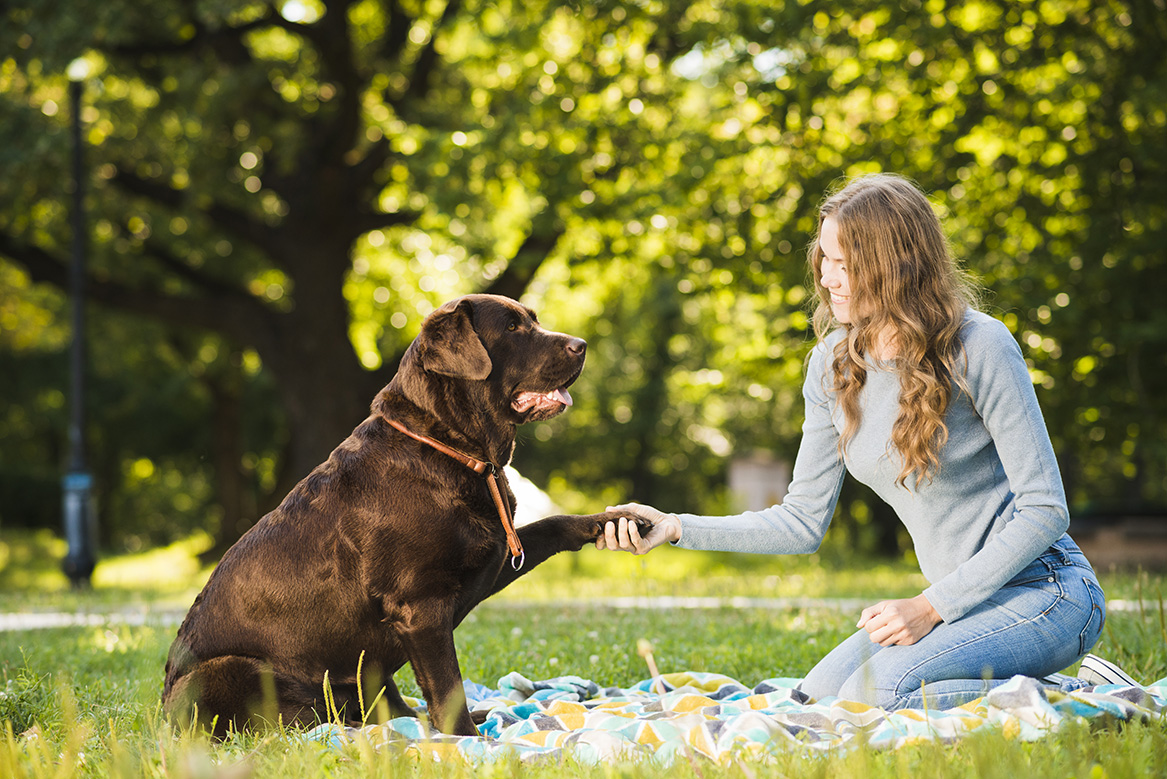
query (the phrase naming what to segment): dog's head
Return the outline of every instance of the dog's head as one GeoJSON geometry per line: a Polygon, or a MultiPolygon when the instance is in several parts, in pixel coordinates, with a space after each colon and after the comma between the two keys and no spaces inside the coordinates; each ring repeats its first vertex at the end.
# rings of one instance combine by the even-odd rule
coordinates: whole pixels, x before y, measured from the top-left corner
{"type": "Polygon", "coordinates": [[[580,338],[543,329],[533,311],[511,299],[497,295],[471,295],[448,302],[428,316],[402,362],[402,371],[420,371],[426,375],[417,377],[426,385],[447,395],[462,395],[474,411],[491,411],[516,424],[553,418],[573,403],[568,388],[582,371],[587,343],[580,338]]]}

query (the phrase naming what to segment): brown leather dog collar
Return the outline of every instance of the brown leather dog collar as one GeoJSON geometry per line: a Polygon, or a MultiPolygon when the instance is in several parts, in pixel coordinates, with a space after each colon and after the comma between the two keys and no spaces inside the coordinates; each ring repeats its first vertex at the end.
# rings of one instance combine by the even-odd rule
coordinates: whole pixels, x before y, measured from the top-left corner
{"type": "Polygon", "coordinates": [[[425,444],[456,460],[477,473],[484,475],[506,534],[507,543],[511,556],[511,566],[516,571],[521,569],[525,560],[525,554],[515,529],[509,508],[503,498],[500,486],[500,469],[491,462],[479,460],[444,444],[430,437],[412,432],[401,423],[387,417],[382,417],[393,427],[407,436],[425,444]]]}

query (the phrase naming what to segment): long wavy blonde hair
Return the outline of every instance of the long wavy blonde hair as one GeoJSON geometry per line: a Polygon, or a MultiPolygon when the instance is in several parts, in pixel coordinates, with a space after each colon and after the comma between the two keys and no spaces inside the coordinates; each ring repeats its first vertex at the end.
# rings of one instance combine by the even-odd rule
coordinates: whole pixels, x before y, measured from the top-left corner
{"type": "Polygon", "coordinates": [[[841,325],[846,334],[834,348],[831,388],[843,408],[845,423],[839,446],[842,453],[861,423],[860,397],[875,349],[890,343],[901,385],[900,407],[889,446],[902,457],[902,469],[896,481],[902,488],[913,474],[916,487],[940,470],[938,454],[949,437],[944,415],[955,392],[964,388],[959,331],[967,309],[978,307],[977,288],[957,266],[939,220],[924,194],[909,180],[893,174],[875,174],[858,177],[824,201],[819,214],[819,233],[824,219],[834,217],[850,286],[849,324],[839,323],[832,314],[829,292],[821,285],[822,254],[817,233],[808,255],[819,300],[813,319],[816,336],[821,339],[841,325]]]}

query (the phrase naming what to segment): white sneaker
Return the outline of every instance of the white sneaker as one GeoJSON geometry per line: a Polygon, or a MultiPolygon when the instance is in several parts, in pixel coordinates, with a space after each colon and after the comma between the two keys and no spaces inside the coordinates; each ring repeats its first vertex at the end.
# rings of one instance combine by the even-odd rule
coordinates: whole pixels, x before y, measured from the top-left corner
{"type": "Polygon", "coordinates": [[[1093,654],[1088,654],[1082,659],[1080,668],[1076,676],[1092,685],[1113,684],[1137,687],[1143,687],[1141,685],[1115,664],[1093,654]]]}

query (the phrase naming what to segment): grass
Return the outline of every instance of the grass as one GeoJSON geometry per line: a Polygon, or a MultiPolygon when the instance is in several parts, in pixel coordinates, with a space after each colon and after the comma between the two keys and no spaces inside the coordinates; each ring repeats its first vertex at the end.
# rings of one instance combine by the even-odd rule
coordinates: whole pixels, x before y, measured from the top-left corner
{"type": "MultiPolygon", "coordinates": [[[[122,624],[0,633],[0,777],[166,777],[187,778],[416,776],[651,777],[661,769],[642,763],[585,767],[568,761],[529,765],[513,763],[466,767],[415,761],[395,751],[329,750],[299,740],[294,732],[246,734],[215,745],[196,733],[175,734],[161,721],[158,701],[164,658],[175,628],[160,617],[186,608],[208,573],[193,562],[202,541],[196,538],[168,549],[102,562],[90,592],[72,592],[54,579],[53,562],[38,573],[21,572],[31,584],[18,587],[15,571],[0,567],[0,611],[52,609],[110,611],[128,606],[152,614],[141,627],[122,624]]],[[[880,598],[918,593],[922,583],[912,561],[889,563],[828,558],[772,558],[660,550],[647,558],[589,552],[553,559],[497,598],[479,607],[455,633],[464,677],[489,684],[514,669],[533,679],[576,673],[604,685],[627,686],[649,675],[635,648],[639,638],[652,640],[660,670],[718,671],[748,684],[776,676],[802,676],[828,649],[852,630],[854,613],[830,609],[613,609],[600,599],[630,595],[880,598]]],[[[1167,725],[1128,724],[1106,727],[1073,726],[1032,744],[979,733],[952,744],[922,743],[887,752],[864,750],[813,758],[793,751],[772,765],[743,762],[723,767],[704,762],[674,766],[669,772],[684,776],[930,776],[1122,777],[1167,776],[1167,725]]],[[[1167,631],[1163,619],[1162,576],[1145,573],[1106,572],[1102,580],[1110,596],[1143,601],[1151,608],[1139,613],[1112,613],[1097,650],[1147,680],[1167,677],[1167,631]]],[[[45,538],[6,538],[6,560],[29,559],[45,538]]],[[[397,675],[404,694],[419,694],[407,668],[397,675]]]]}

